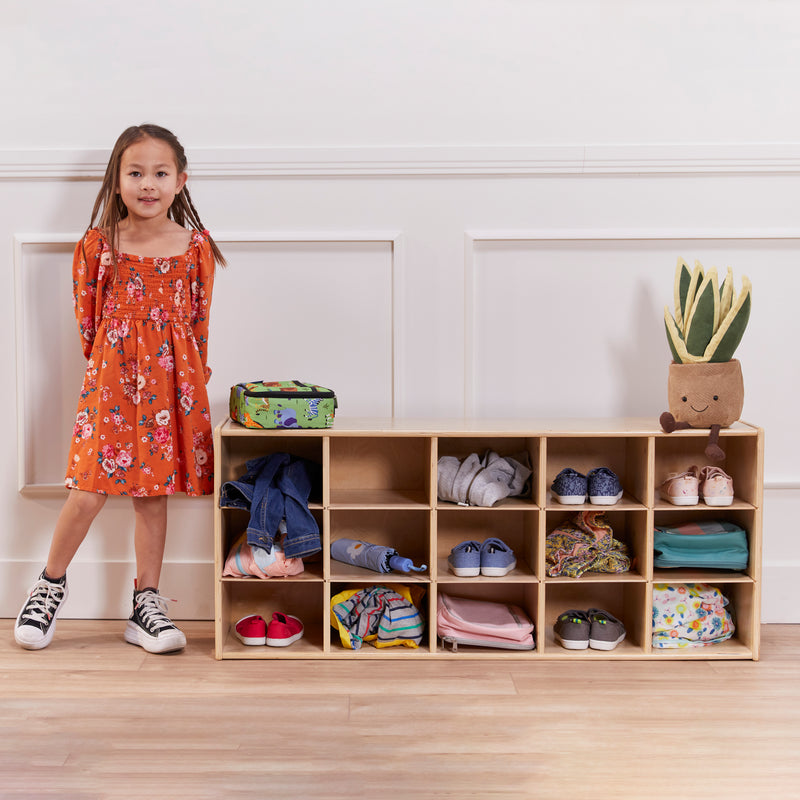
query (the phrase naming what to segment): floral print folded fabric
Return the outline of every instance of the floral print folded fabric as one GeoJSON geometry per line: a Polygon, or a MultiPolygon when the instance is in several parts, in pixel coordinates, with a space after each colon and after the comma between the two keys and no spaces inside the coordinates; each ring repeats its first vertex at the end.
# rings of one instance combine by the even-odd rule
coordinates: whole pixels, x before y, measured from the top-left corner
{"type": "Polygon", "coordinates": [[[704,646],[725,641],[733,636],[735,627],[730,613],[727,608],[729,601],[718,588],[704,584],[663,584],[653,584],[652,645],[656,648],[678,648],[704,646]]]}

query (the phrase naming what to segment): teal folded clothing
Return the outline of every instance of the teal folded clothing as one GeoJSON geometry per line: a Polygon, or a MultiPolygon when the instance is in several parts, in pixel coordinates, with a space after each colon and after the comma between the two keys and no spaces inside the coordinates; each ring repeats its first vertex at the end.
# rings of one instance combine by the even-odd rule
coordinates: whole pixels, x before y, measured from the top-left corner
{"type": "Polygon", "coordinates": [[[654,528],[654,566],[662,568],[686,567],[739,570],[744,570],[748,565],[749,551],[746,531],[734,523],[723,520],[707,520],[668,527],[664,526],[654,528]]]}

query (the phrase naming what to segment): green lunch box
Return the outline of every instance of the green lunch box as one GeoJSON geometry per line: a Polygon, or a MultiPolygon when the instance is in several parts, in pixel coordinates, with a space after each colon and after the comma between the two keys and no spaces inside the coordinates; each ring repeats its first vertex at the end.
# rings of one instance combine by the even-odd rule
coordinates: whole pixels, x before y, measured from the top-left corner
{"type": "Polygon", "coordinates": [[[230,404],[230,415],[232,419],[249,428],[283,429],[290,428],[329,428],[333,425],[337,399],[333,390],[314,384],[292,380],[288,381],[262,381],[239,383],[231,387],[230,404]]]}

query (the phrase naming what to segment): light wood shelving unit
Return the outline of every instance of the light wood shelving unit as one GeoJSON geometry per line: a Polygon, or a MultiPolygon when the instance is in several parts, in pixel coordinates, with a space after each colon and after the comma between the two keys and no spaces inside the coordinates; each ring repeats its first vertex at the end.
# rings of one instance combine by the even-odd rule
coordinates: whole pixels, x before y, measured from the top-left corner
{"type": "Polygon", "coordinates": [[[735,499],[730,507],[677,507],[661,500],[657,489],[669,473],[707,464],[704,454],[708,430],[690,430],[666,434],[650,419],[554,420],[461,420],[337,419],[333,428],[321,430],[253,430],[228,420],[215,427],[216,484],[215,499],[215,654],[218,659],[463,659],[467,658],[536,660],[545,659],[758,659],[759,645],[763,472],[763,430],[741,421],[720,433],[726,457],[723,467],[734,479],[735,499]],[[248,525],[248,511],[219,508],[220,486],[243,475],[247,459],[283,451],[322,465],[321,496],[310,498],[309,507],[321,528],[322,553],[305,561],[305,571],[296,577],[263,579],[221,577],[228,548],[248,525]],[[345,649],[330,624],[330,601],[340,590],[386,584],[422,584],[426,590],[420,611],[427,624],[424,642],[418,649],[404,647],[345,649]],[[707,582],[719,587],[730,601],[737,631],[731,640],[711,646],[664,650],[651,647],[652,588],[659,582],[682,583],[707,582]],[[512,602],[524,608],[536,625],[536,649],[529,651],[461,647],[455,653],[445,649],[437,638],[435,609],[438,591],[465,597],[512,602]],[[748,532],[750,557],[746,571],[702,570],[660,570],[653,567],[653,527],[706,517],[734,521],[748,532]],[[526,451],[533,469],[531,497],[506,499],[491,508],[464,507],[437,499],[437,461],[442,456],[482,455],[490,449],[506,457],[526,451]],[[622,574],[588,573],[576,579],[546,576],[545,543],[546,534],[581,510],[602,510],[616,537],[626,543],[633,560],[631,570],[622,574]],[[627,638],[613,651],[567,651],[554,641],[553,623],[564,609],[605,608],[625,623],[627,638]],[[549,488],[555,475],[567,465],[584,473],[595,467],[608,466],[619,476],[625,492],[616,506],[561,505],[552,499],[549,488]],[[446,563],[451,547],[466,539],[483,540],[496,535],[516,551],[517,567],[505,578],[456,578],[446,563]],[[425,573],[377,573],[330,559],[330,543],[343,536],[395,547],[403,555],[429,566],[425,573]],[[240,617],[257,612],[269,621],[274,610],[293,614],[304,621],[305,637],[288,648],[244,646],[231,634],[240,617]]]}

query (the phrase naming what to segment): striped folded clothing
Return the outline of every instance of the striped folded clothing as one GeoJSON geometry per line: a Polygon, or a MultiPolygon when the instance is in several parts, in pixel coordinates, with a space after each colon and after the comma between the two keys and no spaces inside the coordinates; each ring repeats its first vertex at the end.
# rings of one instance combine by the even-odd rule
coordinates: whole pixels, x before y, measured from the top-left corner
{"type": "Polygon", "coordinates": [[[238,577],[256,577],[260,578],[287,577],[300,574],[304,571],[304,561],[298,557],[286,558],[281,542],[276,539],[270,551],[260,547],[248,545],[246,532],[241,534],[229,551],[223,570],[223,576],[238,577]]]}
{"type": "Polygon", "coordinates": [[[333,599],[331,610],[340,634],[343,645],[354,650],[360,649],[364,641],[379,648],[400,645],[419,648],[423,635],[424,623],[418,610],[409,598],[385,586],[373,586],[352,593],[340,600],[341,594],[333,599]]]}

